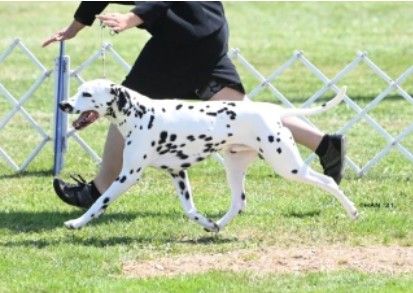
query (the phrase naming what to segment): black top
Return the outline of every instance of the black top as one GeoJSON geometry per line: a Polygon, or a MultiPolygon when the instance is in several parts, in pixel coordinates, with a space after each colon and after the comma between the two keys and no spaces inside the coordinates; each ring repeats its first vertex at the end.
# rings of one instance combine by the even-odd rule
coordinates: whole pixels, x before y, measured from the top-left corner
{"type": "Polygon", "coordinates": [[[136,5],[131,11],[142,19],[144,23],[138,27],[146,29],[155,38],[164,39],[168,41],[181,42],[193,41],[209,35],[221,28],[226,22],[223,7],[220,2],[198,1],[175,1],[138,1],[134,2],[130,1],[100,1],[96,2],[81,2],[73,17],[80,23],[91,26],[95,19],[95,15],[100,14],[106,7],[110,3],[114,3],[130,5],[136,5]]]}

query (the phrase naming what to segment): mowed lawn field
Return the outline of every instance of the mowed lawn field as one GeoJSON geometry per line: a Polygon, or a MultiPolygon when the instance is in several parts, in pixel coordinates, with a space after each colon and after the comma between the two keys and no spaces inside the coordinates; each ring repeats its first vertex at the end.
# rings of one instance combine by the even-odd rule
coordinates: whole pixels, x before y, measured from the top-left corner
{"type": "MultiPolygon", "coordinates": [[[[52,186],[52,144],[48,143],[24,174],[17,174],[0,158],[0,292],[343,292],[411,292],[413,285],[413,164],[395,148],[363,177],[359,177],[348,167],[340,187],[356,204],[361,214],[360,219],[354,222],[349,220],[337,201],[315,187],[284,181],[259,159],[249,169],[246,182],[247,209],[217,235],[207,233],[184,216],[170,179],[166,173],[155,169],[146,170],[142,180],[110,207],[105,215],[78,231],[67,230],[63,225],[64,221],[81,215],[82,211],[64,204],[55,196],[52,186]]],[[[298,49],[330,79],[354,59],[359,50],[367,52],[369,57],[394,80],[413,65],[413,2],[377,3],[371,2],[333,3],[226,2],[225,7],[231,31],[230,47],[239,48],[242,55],[266,76],[286,61],[298,49]]],[[[17,36],[48,69],[52,68],[58,52],[57,44],[41,49],[42,41],[71,21],[77,4],[68,2],[0,2],[0,55],[17,36]]],[[[188,170],[198,210],[216,220],[225,213],[231,202],[223,168],[216,160],[210,159],[188,170]]],[[[131,64],[149,36],[145,31],[133,29],[112,37],[95,24],[66,44],[73,69],[98,50],[102,39],[112,43],[115,50],[131,64]]],[[[0,146],[20,165],[40,140],[23,116],[19,114],[0,133],[0,146]]],[[[0,64],[0,81],[17,99],[25,93],[40,73],[19,50],[0,64]]],[[[380,105],[369,113],[392,135],[396,136],[412,123],[413,106],[394,91],[389,94],[380,105]]],[[[323,84],[300,64],[296,64],[272,83],[298,107],[323,84]]],[[[388,143],[364,119],[348,132],[348,154],[358,165],[364,165],[388,143]]],[[[338,83],[348,87],[348,95],[362,108],[386,88],[387,84],[362,65],[338,83]]],[[[53,78],[49,78],[23,106],[51,136],[53,115],[53,78]]],[[[99,168],[72,139],[69,146],[62,178],[69,179],[70,174],[79,173],[90,181],[99,168]]],[[[342,104],[329,112],[310,119],[325,132],[335,132],[355,114],[348,106],[342,104]]],[[[100,155],[102,151],[108,122],[102,120],[79,133],[100,155]]],[[[107,77],[120,83],[126,73],[108,56],[105,64],[107,77]]],[[[99,61],[80,74],[86,79],[103,77],[103,62],[99,61]]],[[[259,83],[239,63],[235,62],[248,92],[259,83]]],[[[14,108],[0,94],[0,122],[14,108]]],[[[255,99],[279,103],[268,91],[258,95],[255,99]]],[[[401,86],[413,96],[413,74],[401,86]]],[[[413,134],[401,141],[404,146],[413,153],[413,134]]],[[[106,11],[128,11],[129,7],[112,5],[106,11]]],[[[73,93],[79,83],[72,79],[71,88],[73,93]]],[[[311,155],[307,149],[299,148],[304,157],[311,155]]],[[[328,92],[320,101],[330,99],[334,93],[328,92]]],[[[321,169],[315,160],[311,166],[321,169]]]]}

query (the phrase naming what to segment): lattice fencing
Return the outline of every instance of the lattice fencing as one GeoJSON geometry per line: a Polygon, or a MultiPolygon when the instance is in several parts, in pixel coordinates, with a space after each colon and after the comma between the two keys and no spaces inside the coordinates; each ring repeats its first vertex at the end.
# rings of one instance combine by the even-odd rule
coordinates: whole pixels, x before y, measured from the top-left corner
{"type": "MultiPolygon", "coordinates": [[[[363,52],[358,52],[355,58],[332,78],[328,78],[318,67],[308,60],[302,52],[296,51],[287,61],[277,68],[267,77],[262,74],[249,62],[244,58],[238,49],[231,49],[228,54],[233,61],[246,69],[258,82],[248,94],[250,100],[266,91],[286,107],[295,107],[272,82],[284,74],[286,70],[297,64],[302,65],[309,73],[322,82],[322,86],[300,106],[308,107],[329,91],[338,91],[338,83],[361,64],[367,65],[371,72],[387,83],[387,87],[366,105],[362,107],[349,97],[345,96],[345,102],[355,115],[335,132],[344,134],[348,133],[358,121],[363,120],[378,134],[386,141],[386,145],[381,149],[364,165],[358,165],[350,157],[346,157],[348,166],[359,176],[366,174],[370,169],[378,164],[392,149],[396,149],[409,161],[413,163],[413,153],[403,145],[403,140],[413,133],[413,123],[400,131],[397,135],[393,136],[377,121],[370,116],[369,112],[376,108],[382,100],[392,92],[396,91],[409,103],[413,106],[413,97],[401,86],[413,73],[413,66],[410,67],[397,78],[393,80],[363,52]]],[[[0,84],[0,93],[14,105],[14,109],[5,117],[0,120],[0,131],[17,111],[21,111],[34,127],[45,139],[35,148],[30,156],[22,166],[17,166],[0,145],[0,155],[11,167],[17,171],[25,170],[44,145],[50,138],[22,107],[23,103],[28,99],[37,88],[50,74],[50,70],[46,69],[20,41],[16,40],[0,57],[0,63],[12,53],[15,48],[21,48],[41,70],[41,75],[24,96],[18,101],[0,84]]],[[[124,69],[126,74],[131,67],[116,51],[110,43],[103,43],[100,48],[76,68],[70,70],[70,77],[80,83],[84,82],[82,72],[96,62],[104,57],[111,58],[124,69]]],[[[69,129],[67,133],[68,137],[73,138],[96,162],[100,162],[100,157],[73,129],[69,129]]],[[[314,153],[306,159],[309,164],[315,157],[314,153]]],[[[312,123],[307,119],[303,118],[309,123],[312,123]]]]}

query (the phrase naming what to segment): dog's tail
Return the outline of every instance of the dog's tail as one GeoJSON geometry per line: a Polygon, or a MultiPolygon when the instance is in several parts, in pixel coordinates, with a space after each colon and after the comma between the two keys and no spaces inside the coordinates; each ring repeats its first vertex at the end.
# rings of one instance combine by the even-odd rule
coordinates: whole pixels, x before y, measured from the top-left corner
{"type": "Polygon", "coordinates": [[[310,108],[299,108],[301,109],[295,108],[284,109],[280,112],[281,117],[292,116],[308,116],[317,114],[328,110],[334,107],[340,103],[344,98],[346,94],[346,88],[344,85],[344,87],[340,89],[336,96],[328,102],[316,107],[310,108]]]}

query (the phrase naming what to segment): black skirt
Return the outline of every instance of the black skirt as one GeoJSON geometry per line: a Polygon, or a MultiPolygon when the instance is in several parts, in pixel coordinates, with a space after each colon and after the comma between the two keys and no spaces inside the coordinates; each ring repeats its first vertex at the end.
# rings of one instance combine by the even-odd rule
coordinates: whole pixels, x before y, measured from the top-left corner
{"type": "Polygon", "coordinates": [[[239,76],[234,66],[227,55],[228,47],[228,29],[225,23],[220,29],[208,36],[190,43],[185,43],[166,41],[160,38],[152,37],[145,45],[133,66],[131,70],[122,83],[125,86],[153,99],[198,99],[207,100],[224,87],[229,87],[245,93],[239,76]]]}

